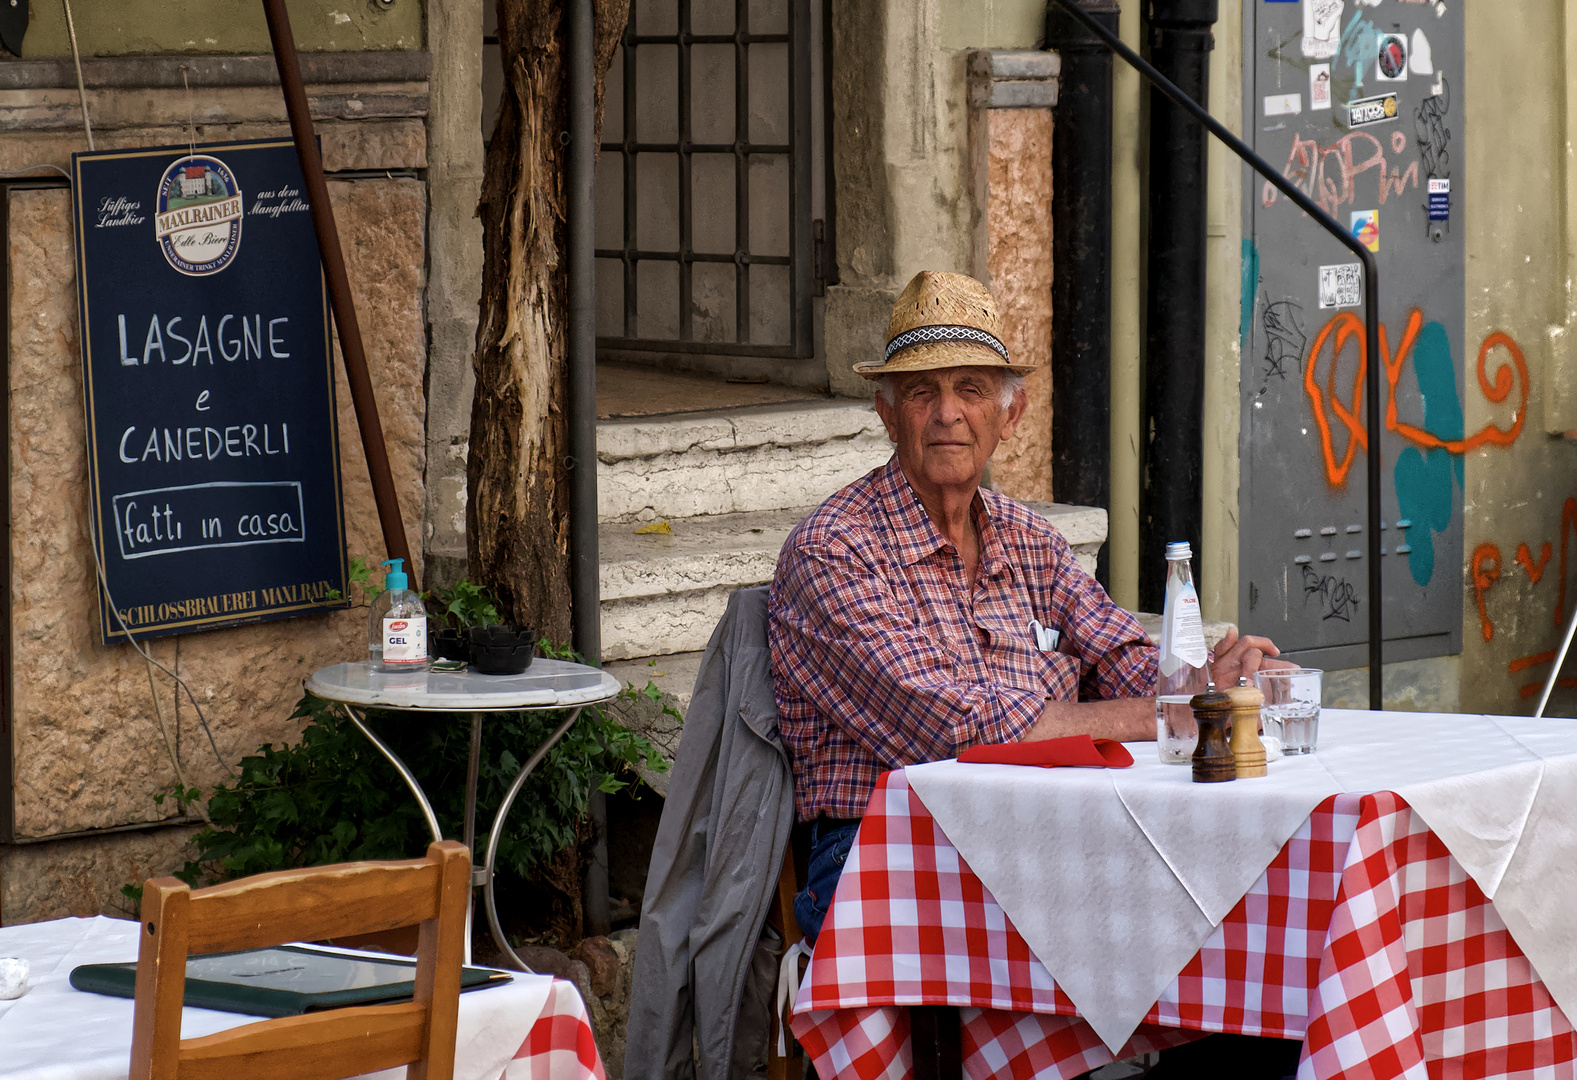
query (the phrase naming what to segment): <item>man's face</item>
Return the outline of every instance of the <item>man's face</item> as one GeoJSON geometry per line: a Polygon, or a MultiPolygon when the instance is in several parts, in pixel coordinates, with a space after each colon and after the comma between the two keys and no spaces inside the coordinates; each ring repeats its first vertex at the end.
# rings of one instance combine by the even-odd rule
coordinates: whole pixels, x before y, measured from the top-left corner
{"type": "Polygon", "coordinates": [[[1023,395],[1016,395],[1008,406],[1001,405],[1002,371],[984,367],[958,367],[893,375],[895,400],[890,405],[879,392],[874,404],[895,446],[901,469],[916,487],[974,491],[998,442],[1013,435],[1026,405],[1023,395]]]}

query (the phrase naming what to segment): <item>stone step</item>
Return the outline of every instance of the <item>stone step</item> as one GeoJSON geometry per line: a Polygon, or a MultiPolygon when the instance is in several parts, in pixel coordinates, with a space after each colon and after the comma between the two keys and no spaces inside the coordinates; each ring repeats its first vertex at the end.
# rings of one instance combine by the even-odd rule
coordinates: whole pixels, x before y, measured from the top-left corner
{"type": "Polygon", "coordinates": [[[892,449],[880,421],[869,403],[846,400],[787,403],[655,417],[599,421],[597,430],[599,519],[612,523],[779,510],[818,504],[824,497],[887,461],[892,449]]]}
{"type": "MultiPolygon", "coordinates": [[[[728,594],[736,588],[770,581],[779,551],[791,530],[813,507],[803,507],[685,518],[670,521],[672,534],[636,534],[637,522],[605,522],[599,527],[602,654],[605,660],[660,656],[703,649],[726,606],[728,594]]],[[[1061,530],[1087,572],[1094,572],[1096,552],[1106,536],[1106,510],[1051,504],[1029,504],[1061,530]]]]}

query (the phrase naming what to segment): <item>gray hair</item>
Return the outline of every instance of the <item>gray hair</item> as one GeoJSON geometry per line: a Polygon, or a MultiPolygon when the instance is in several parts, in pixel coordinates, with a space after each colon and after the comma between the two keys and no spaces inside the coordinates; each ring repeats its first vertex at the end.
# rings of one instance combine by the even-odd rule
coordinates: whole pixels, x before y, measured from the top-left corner
{"type": "MultiPolygon", "coordinates": [[[[1010,407],[1015,395],[1022,392],[1026,376],[1011,372],[1003,372],[998,398],[1000,406],[1004,408],[1010,407]]],[[[896,405],[896,373],[889,372],[880,376],[878,380],[878,391],[889,406],[896,405]]]]}

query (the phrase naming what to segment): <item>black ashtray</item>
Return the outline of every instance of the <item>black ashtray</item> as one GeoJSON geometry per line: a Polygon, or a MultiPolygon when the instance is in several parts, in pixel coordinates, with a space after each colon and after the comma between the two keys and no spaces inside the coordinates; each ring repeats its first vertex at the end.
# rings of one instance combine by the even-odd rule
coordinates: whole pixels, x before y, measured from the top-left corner
{"type": "Polygon", "coordinates": [[[431,634],[431,652],[440,659],[464,662],[469,662],[469,643],[463,630],[452,628],[440,628],[431,634]]]}
{"type": "Polygon", "coordinates": [[[508,675],[518,674],[526,670],[534,659],[536,644],[536,628],[518,628],[511,624],[491,624],[486,626],[468,628],[469,662],[478,671],[485,674],[508,675]]]}

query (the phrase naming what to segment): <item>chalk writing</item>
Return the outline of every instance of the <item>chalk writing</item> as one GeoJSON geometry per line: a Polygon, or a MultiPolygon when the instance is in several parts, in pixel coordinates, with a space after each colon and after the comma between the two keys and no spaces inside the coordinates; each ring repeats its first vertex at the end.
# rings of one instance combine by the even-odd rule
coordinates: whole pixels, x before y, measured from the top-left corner
{"type": "MultiPolygon", "coordinates": [[[[1391,170],[1384,147],[1376,137],[1366,132],[1351,132],[1328,146],[1321,146],[1317,140],[1295,136],[1283,171],[1284,175],[1331,214],[1335,215],[1340,207],[1357,203],[1357,179],[1366,172],[1377,171],[1378,186],[1375,198],[1383,206],[1391,194],[1400,195],[1410,186],[1416,190],[1419,186],[1419,162],[1391,170]]],[[[1268,180],[1262,187],[1262,205],[1271,207],[1280,195],[1268,180]]],[[[1372,205],[1367,195],[1362,202],[1372,205]]]]}

